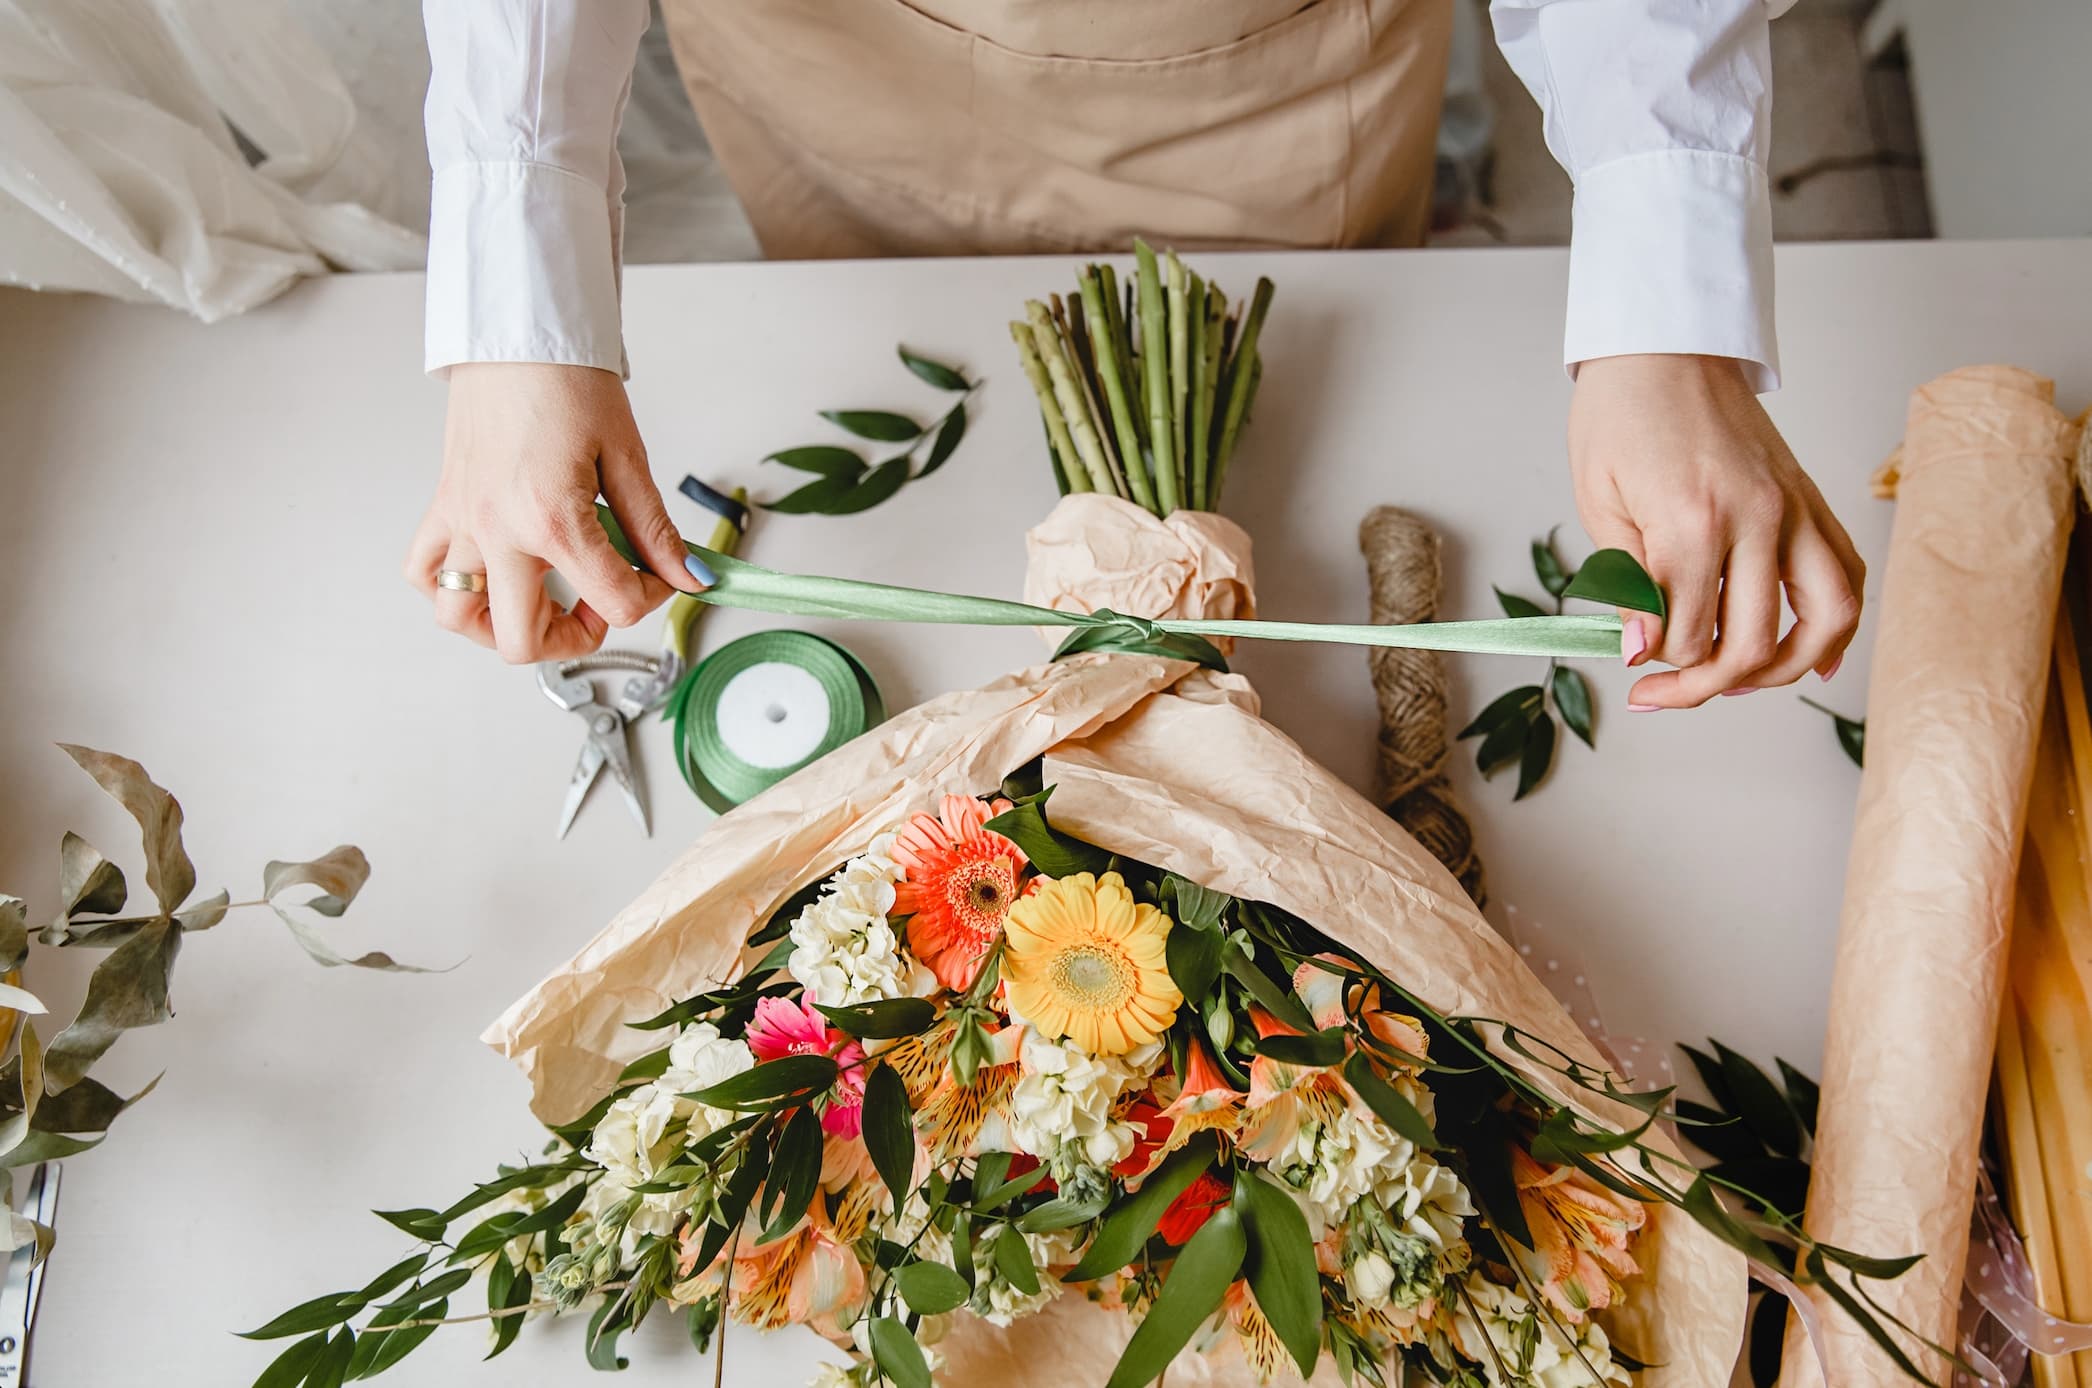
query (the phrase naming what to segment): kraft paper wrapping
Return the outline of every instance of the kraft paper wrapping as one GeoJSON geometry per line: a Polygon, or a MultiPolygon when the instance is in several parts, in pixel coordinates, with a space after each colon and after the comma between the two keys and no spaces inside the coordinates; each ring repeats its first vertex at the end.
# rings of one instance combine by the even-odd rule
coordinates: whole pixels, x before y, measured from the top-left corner
{"type": "MultiPolygon", "coordinates": [[[[1880,1256],[1923,1252],[1925,1259],[1899,1280],[1868,1284],[1878,1301],[1937,1345],[1953,1346],[2032,760],[2042,716],[2057,598],[2074,503],[2070,467],[2078,430],[2053,406],[2053,383],[2018,368],[1991,366],[1953,371],[1915,392],[1910,404],[1868,701],[1867,754],[1841,919],[1807,1227],[1821,1242],[1880,1256]]],[[[1883,1353],[1825,1300],[1822,1368],[1799,1327],[1789,1325],[1783,1388],[1870,1387],[1907,1382],[1883,1353]]],[[[1950,1367],[1935,1354],[1907,1345],[1922,1369],[1944,1382],[1950,1367]]]]}
{"type": "MultiPolygon", "coordinates": [[[[1398,826],[1257,716],[1257,697],[1244,679],[1157,657],[1097,654],[1035,668],[903,713],[720,819],[594,941],[496,1021],[484,1038],[524,1068],[540,1118],[561,1122],[580,1114],[653,1039],[623,1024],[734,976],[745,963],[743,939],[788,896],[945,792],[977,793],[1036,756],[1044,755],[1056,822],[1099,845],[1293,911],[1382,966],[1439,1009],[1505,1018],[1594,1068],[1603,1064],[1574,1021],[1487,924],[1447,871],[1398,826]]],[[[1157,521],[1129,504],[1092,495],[1068,498],[1033,534],[1027,596],[1144,616],[1241,614],[1250,604],[1248,537],[1216,516],[1157,521]]],[[[1635,1254],[1645,1270],[1628,1288],[1627,1311],[1608,1320],[1623,1348],[1655,1366],[1640,1377],[1644,1388],[1702,1388],[1727,1381],[1742,1332],[1746,1274],[1740,1257],[1667,1207],[1656,1209],[1635,1254]]],[[[962,1316],[944,1343],[948,1383],[1060,1388],[1105,1382],[1131,1328],[1126,1317],[1071,1294],[1004,1331],[962,1316]]],[[[1638,1114],[1575,1090],[1501,1046],[1497,1052],[1563,1101],[1616,1126],[1634,1126],[1638,1114]]],[[[1232,1348],[1217,1357],[1181,1356],[1168,1381],[1245,1388],[1255,1381],[1232,1348]]]]}

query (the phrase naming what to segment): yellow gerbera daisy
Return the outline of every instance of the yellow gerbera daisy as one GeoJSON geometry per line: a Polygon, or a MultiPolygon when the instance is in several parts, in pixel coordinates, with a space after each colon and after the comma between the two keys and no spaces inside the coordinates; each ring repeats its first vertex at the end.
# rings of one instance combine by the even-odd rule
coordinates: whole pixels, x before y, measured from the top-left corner
{"type": "Polygon", "coordinates": [[[1067,1040],[1089,1054],[1120,1056],[1158,1039],[1172,1023],[1183,996],[1167,971],[1164,948],[1172,920],[1155,906],[1136,902],[1120,875],[1083,873],[1049,882],[1008,908],[1003,974],[1012,1008],[1046,1036],[1067,1040]]]}

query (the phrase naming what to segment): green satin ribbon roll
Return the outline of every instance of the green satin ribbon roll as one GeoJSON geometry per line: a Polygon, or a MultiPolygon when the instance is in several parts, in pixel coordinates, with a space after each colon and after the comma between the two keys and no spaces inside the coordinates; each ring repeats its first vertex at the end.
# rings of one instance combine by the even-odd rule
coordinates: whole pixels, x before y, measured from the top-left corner
{"type": "MultiPolygon", "coordinates": [[[[1238,619],[1141,619],[1110,612],[1081,613],[1058,611],[1007,600],[953,594],[830,577],[780,573],[686,542],[686,547],[710,566],[718,581],[699,597],[708,604],[791,616],[933,624],[1058,627],[1096,634],[1082,649],[1156,649],[1156,635],[1197,639],[1211,659],[1187,649],[1163,651],[1212,665],[1219,658],[1203,638],[1223,637],[1561,658],[1619,658],[1622,624],[1617,614],[1568,615],[1395,625],[1346,625],[1238,619]]],[[[1633,561],[1619,551],[1602,551],[1584,566],[1591,572],[1600,556],[1608,557],[1607,570],[1626,565],[1646,595],[1631,581],[1615,592],[1579,592],[1573,584],[1568,594],[1663,615],[1662,594],[1633,561]]],[[[613,545],[635,567],[644,567],[606,507],[597,507],[613,545]]]]}
{"type": "Polygon", "coordinates": [[[687,783],[705,804],[722,814],[885,720],[884,702],[870,674],[851,652],[834,643],[806,632],[771,629],[731,641],[703,659],[680,686],[666,715],[674,722],[676,756],[687,783]]]}

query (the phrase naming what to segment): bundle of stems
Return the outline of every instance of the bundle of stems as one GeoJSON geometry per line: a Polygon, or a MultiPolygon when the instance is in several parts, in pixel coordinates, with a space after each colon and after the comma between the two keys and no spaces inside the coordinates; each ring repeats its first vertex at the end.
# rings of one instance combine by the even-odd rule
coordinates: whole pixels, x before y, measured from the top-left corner
{"type": "MultiPolygon", "coordinates": [[[[2085,592],[2087,533],[2081,525],[2064,590],[2066,609],[2057,623],[2055,663],[2028,810],[2006,990],[2000,1019],[1994,1118],[2001,1140],[2009,1210],[2026,1246],[2035,1296],[2049,1316],[2092,1321],[2092,1198],[2085,1179],[2092,1167],[2092,1020],[2092,712],[2088,712],[2085,592]]],[[[2092,1351],[2032,1358],[2035,1388],[2092,1388],[2092,1351]]]]}
{"type": "Polygon", "coordinates": [[[1173,251],[1160,257],[1144,242],[1135,240],[1136,275],[1122,293],[1112,265],[1088,264],[1080,274],[1076,296],[1027,301],[1025,319],[1009,326],[1039,400],[1057,485],[1062,493],[1094,491],[1117,495],[1164,517],[1176,509],[1217,510],[1232,455],[1251,410],[1262,372],[1257,342],[1274,291],[1270,279],[1260,277],[1246,309],[1184,266],[1173,251]]]}

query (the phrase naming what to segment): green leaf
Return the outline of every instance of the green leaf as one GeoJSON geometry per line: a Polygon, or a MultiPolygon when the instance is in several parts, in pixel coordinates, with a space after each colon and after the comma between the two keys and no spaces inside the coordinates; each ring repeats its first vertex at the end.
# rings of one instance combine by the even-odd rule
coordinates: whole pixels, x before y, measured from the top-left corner
{"type": "Polygon", "coordinates": [[[628,1327],[629,1301],[615,1297],[605,1299],[591,1317],[584,1344],[586,1361],[598,1371],[620,1371],[628,1367],[629,1361],[616,1353],[616,1339],[628,1327]]]}
{"type": "Polygon", "coordinates": [[[780,514],[827,514],[856,488],[861,480],[858,476],[839,474],[811,482],[774,501],[758,503],[763,509],[780,514]]]}
{"type": "Polygon", "coordinates": [[[328,1337],[324,1330],[289,1346],[269,1365],[255,1381],[253,1388],[299,1388],[326,1348],[328,1337]]]}
{"type": "Polygon", "coordinates": [[[1792,1157],[1799,1154],[1801,1141],[1800,1125],[1784,1094],[1756,1064],[1716,1040],[1712,1045],[1736,1105],[1735,1110],[1749,1128],[1776,1154],[1792,1157]]]}
{"type": "Polygon", "coordinates": [[[881,462],[847,493],[825,509],[828,515],[845,515],[863,512],[891,498],[909,479],[910,460],[905,454],[881,462]]]}
{"type": "Polygon", "coordinates": [[[1776,1065],[1781,1075],[1788,1100],[1805,1131],[1813,1134],[1816,1128],[1819,1103],[1819,1088],[1815,1080],[1783,1060],[1776,1058],[1776,1065]]]}
{"type": "Polygon", "coordinates": [[[587,1184],[577,1184],[536,1212],[505,1211],[492,1216],[477,1225],[458,1241],[448,1260],[453,1264],[479,1258],[514,1239],[560,1227],[577,1208],[587,1192],[587,1184]]]}
{"type": "Polygon", "coordinates": [[[976,1171],[974,1209],[982,1213],[990,1212],[1009,1200],[1027,1194],[1041,1183],[1050,1172],[1042,1165],[1036,1165],[1030,1170],[1005,1180],[1001,1174],[1007,1168],[1009,1153],[987,1154],[976,1171]],[[1002,1158],[991,1174],[986,1170],[989,1159],[1002,1158]]]}
{"type": "Polygon", "coordinates": [[[920,480],[932,474],[950,458],[965,435],[967,424],[967,415],[963,403],[954,408],[945,418],[934,439],[930,450],[914,480],[920,480]]]}
{"type": "Polygon", "coordinates": [[[912,353],[903,345],[897,348],[899,357],[909,370],[930,385],[941,390],[963,392],[972,389],[972,384],[954,367],[912,353]]]}
{"type": "Polygon", "coordinates": [[[852,1036],[862,1039],[895,1039],[920,1034],[936,1022],[936,1007],[926,999],[905,997],[875,1000],[846,1006],[815,1005],[832,1025],[852,1036]]]}
{"type": "Polygon", "coordinates": [[[868,1335],[873,1357],[880,1371],[897,1388],[932,1388],[932,1380],[928,1366],[917,1341],[901,1322],[890,1316],[881,1316],[870,1320],[868,1335]]]}
{"type": "Polygon", "coordinates": [[[1764,1239],[1723,1207],[1711,1183],[1703,1175],[1695,1178],[1680,1201],[1680,1207],[1704,1229],[1751,1258],[1775,1266],[1780,1266],[1780,1260],[1764,1239]]]}
{"type": "Polygon", "coordinates": [[[1230,1205],[1219,1208],[1190,1240],[1171,1267],[1147,1315],[1136,1328],[1108,1382],[1107,1388],[1141,1388],[1160,1376],[1183,1347],[1221,1305],[1229,1285],[1234,1281],[1247,1254],[1247,1241],[1238,1212],[1230,1205]]]}
{"type": "Polygon", "coordinates": [[[1169,974],[1185,998],[1195,1003],[1207,998],[1220,973],[1222,934],[1217,928],[1194,926],[1179,920],[1165,938],[1166,962],[1169,974]]]}
{"type": "Polygon", "coordinates": [[[922,426],[909,417],[894,412],[871,410],[822,410],[821,416],[846,431],[866,439],[882,442],[905,442],[919,437],[923,432],[922,426]]]}
{"type": "Polygon", "coordinates": [[[1721,1110],[1681,1099],[1672,1105],[1682,1133],[1691,1144],[1721,1161],[1767,1160],[1768,1156],[1761,1142],[1737,1120],[1721,1110]]]}
{"type": "Polygon", "coordinates": [[[1247,1240],[1244,1270],[1257,1306],[1294,1359],[1304,1379],[1312,1376],[1321,1343],[1322,1295],[1314,1244],[1305,1216],[1291,1196],[1250,1169],[1237,1180],[1234,1202],[1239,1208],[1247,1240]]]}
{"type": "Polygon", "coordinates": [[[1892,1280],[1900,1277],[1925,1259],[1922,1253],[1893,1258],[1865,1256],[1830,1245],[1818,1243],[1815,1251],[1828,1261],[1847,1268],[1859,1276],[1873,1280],[1892,1280]]]}
{"type": "MultiPolygon", "coordinates": [[[[127,898],[127,886],[121,870],[75,833],[66,831],[61,846],[60,887],[61,913],[68,917],[81,914],[108,915],[122,909],[127,898]]],[[[0,953],[0,963],[19,962],[19,956],[0,953]]]]}
{"type": "Polygon", "coordinates": [[[1093,616],[1113,619],[1103,623],[1076,627],[1054,652],[1054,660],[1091,652],[1146,654],[1190,661],[1202,667],[1225,673],[1229,668],[1218,648],[1199,636],[1167,632],[1142,619],[1127,618],[1100,608],[1093,616]]]}
{"type": "Polygon", "coordinates": [[[195,869],[182,844],[183,811],[168,792],[153,782],[140,764],[127,758],[71,744],[59,746],[139,823],[147,866],[147,882],[163,912],[170,913],[183,903],[196,884],[195,869]]]}
{"type": "Polygon", "coordinates": [[[402,1260],[374,1278],[357,1294],[365,1303],[382,1298],[417,1275],[423,1268],[427,1260],[427,1253],[417,1253],[402,1260]]]}
{"type": "Polygon", "coordinates": [[[922,1315],[938,1315],[955,1309],[966,1302],[970,1294],[968,1283],[953,1268],[931,1261],[916,1261],[905,1265],[895,1272],[894,1280],[911,1309],[922,1315]]]}
{"type": "Polygon", "coordinates": [[[765,1062],[700,1091],[683,1096],[712,1107],[741,1110],[768,1110],[823,1093],[834,1085],[840,1070],[835,1060],[822,1054],[789,1055],[765,1062]]]}
{"type": "Polygon", "coordinates": [[[1573,577],[1564,567],[1554,547],[1554,531],[1546,537],[1532,542],[1531,553],[1535,573],[1546,592],[1552,597],[1561,598],[1573,577]]]}
{"type": "Polygon", "coordinates": [[[1534,722],[1545,716],[1536,704],[1528,713],[1496,726],[1483,740],[1477,754],[1477,768],[1486,776],[1521,757],[1534,722]]]}
{"type": "Polygon", "coordinates": [[[1434,1131],[1419,1109],[1376,1071],[1366,1054],[1358,1051],[1344,1063],[1343,1075],[1346,1082],[1376,1116],[1392,1130],[1424,1151],[1434,1151],[1439,1146],[1434,1131]]]}
{"type": "Polygon", "coordinates": [[[1257,1039],[1254,1045],[1255,1053],[1285,1064],[1315,1068],[1326,1068],[1342,1063],[1345,1054],[1347,1034],[1346,1029],[1339,1025],[1321,1031],[1298,1035],[1279,1033],[1257,1039]]]}
{"type": "Polygon", "coordinates": [[[1832,719],[1839,744],[1851,761],[1857,766],[1863,767],[1866,735],[1865,721],[1849,718],[1803,695],[1800,702],[1832,719]]]}
{"type": "Polygon", "coordinates": [[[1552,693],[1556,709],[1572,732],[1587,745],[1594,748],[1592,700],[1588,682],[1581,672],[1567,665],[1557,665],[1552,681],[1552,693]]]}
{"type": "Polygon", "coordinates": [[[1519,595],[1507,593],[1500,589],[1493,589],[1502,608],[1509,618],[1524,618],[1546,616],[1546,612],[1537,604],[1519,595]]]}
{"type": "Polygon", "coordinates": [[[1078,1198],[1060,1195],[1018,1216],[1013,1222],[1016,1228],[1026,1233],[1049,1233],[1079,1225],[1097,1217],[1108,1203],[1110,1192],[1101,1182],[1095,1194],[1078,1198]]]}
{"type": "Polygon", "coordinates": [[[1717,1107],[1726,1114],[1735,1114],[1739,1112],[1737,1100],[1721,1063],[1712,1056],[1682,1042],[1677,1048],[1688,1057],[1717,1107]]]}
{"type": "Polygon", "coordinates": [[[1071,1283],[1092,1281],[1110,1274],[1129,1264],[1149,1241],[1167,1208],[1210,1167],[1216,1155],[1213,1138],[1202,1134],[1174,1152],[1145,1178],[1138,1189],[1124,1196],[1110,1208],[1081,1260],[1062,1280],[1071,1283]]]}
{"type": "Polygon", "coordinates": [[[1053,788],[1047,787],[1036,799],[1020,804],[986,821],[984,828],[1011,839],[1025,854],[1034,868],[1050,877],[1061,878],[1084,872],[1100,875],[1109,870],[1110,855],[1101,849],[1060,833],[1052,828],[1045,815],[1045,808],[1053,788]]]}
{"type": "Polygon", "coordinates": [[[815,445],[784,449],[766,456],[763,461],[771,461],[825,478],[845,478],[853,482],[863,475],[869,464],[857,451],[840,447],[815,445]]]}
{"type": "Polygon", "coordinates": [[[1852,1294],[1850,1290],[1836,1282],[1825,1267],[1821,1252],[1811,1252],[1806,1263],[1811,1277],[1810,1285],[1821,1286],[1834,1302],[1866,1332],[1908,1378],[1929,1384],[1934,1382],[1923,1374],[1901,1346],[1852,1294]]]}
{"type": "Polygon", "coordinates": [[[797,1227],[807,1214],[820,1182],[823,1154],[823,1130],[820,1117],[810,1105],[794,1111],[775,1150],[761,1216],[767,1222],[757,1243],[766,1244],[797,1227]]]}
{"type": "Polygon", "coordinates": [[[1217,928],[1233,897],[1169,872],[1163,879],[1174,904],[1174,917],[1177,922],[1203,929],[1217,928]]]}
{"type": "Polygon", "coordinates": [[[354,1331],[345,1325],[334,1334],[306,1378],[306,1388],[339,1388],[344,1381],[355,1351],[356,1339],[354,1331]]]}
{"type": "Polygon", "coordinates": [[[86,997],[73,1021],[51,1043],[45,1058],[46,1085],[52,1090],[61,1090],[83,1077],[125,1031],[160,1024],[172,1015],[168,997],[169,979],[181,942],[181,930],[169,919],[160,919],[147,924],[104,958],[90,976],[86,997]]]}
{"type": "Polygon", "coordinates": [[[1552,717],[1542,714],[1529,725],[1520,756],[1520,775],[1514,800],[1523,798],[1538,786],[1552,766],[1557,740],[1557,729],[1552,717]]]}
{"type": "Polygon", "coordinates": [[[254,1340],[274,1339],[319,1330],[326,1330],[346,1322],[366,1305],[367,1301],[356,1291],[344,1291],[316,1297],[281,1314],[255,1330],[237,1333],[243,1338],[254,1340]]]}
{"type": "Polygon", "coordinates": [[[1534,1241],[1517,1196],[1510,1160],[1511,1138],[1507,1118],[1493,1108],[1487,1110],[1460,1154],[1465,1158],[1466,1183],[1475,1203],[1500,1237],[1507,1238],[1530,1250],[1534,1241]]]}
{"type": "Polygon", "coordinates": [[[1303,1033],[1317,1030],[1311,1016],[1298,998],[1290,989],[1275,982],[1245,954],[1240,946],[1231,942],[1222,950],[1223,970],[1243,985],[1259,1003],[1277,1019],[1303,1033]]]}
{"type": "MultiPolygon", "coordinates": [[[[488,1311],[516,1311],[530,1302],[532,1295],[532,1280],[529,1276],[520,1274],[505,1254],[499,1254],[489,1274],[487,1293],[488,1311]]],[[[512,1345],[520,1332],[525,1317],[519,1313],[496,1316],[493,1320],[493,1342],[484,1358],[490,1359],[499,1355],[512,1345]]]]}
{"type": "Polygon", "coordinates": [[[1654,614],[1660,618],[1667,615],[1663,592],[1638,561],[1625,551],[1617,549],[1602,549],[1590,555],[1564,589],[1562,596],[1580,598],[1605,605],[1654,614]]]}
{"type": "Polygon", "coordinates": [[[904,1082],[891,1065],[875,1064],[866,1080],[862,1111],[862,1135],[874,1166],[893,1197],[896,1209],[904,1207],[912,1184],[916,1153],[912,1122],[913,1113],[904,1082]]]}
{"type": "Polygon", "coordinates": [[[993,1253],[996,1269],[1011,1286],[1027,1296],[1038,1295],[1040,1284],[1035,1262],[1028,1244],[1019,1228],[1013,1225],[1005,1228],[996,1240],[993,1253]]]}

